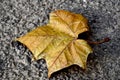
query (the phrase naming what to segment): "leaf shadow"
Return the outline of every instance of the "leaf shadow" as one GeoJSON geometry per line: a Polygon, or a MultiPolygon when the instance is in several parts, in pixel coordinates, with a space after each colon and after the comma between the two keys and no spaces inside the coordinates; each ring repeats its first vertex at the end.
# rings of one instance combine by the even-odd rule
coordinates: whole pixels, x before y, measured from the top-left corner
{"type": "Polygon", "coordinates": [[[76,74],[80,72],[81,72],[82,75],[84,75],[85,70],[80,67],[79,66],[74,64],[75,65],[68,66],[70,67],[63,68],[63,69],[53,73],[50,78],[50,80],[52,80],[55,76],[57,79],[58,75],[60,79],[61,76],[62,80],[64,77],[64,80],[66,75],[69,79],[71,76],[71,74],[76,74]]]}
{"type": "Polygon", "coordinates": [[[11,43],[12,47],[14,47],[18,49],[19,51],[20,49],[20,53],[21,55],[25,55],[28,63],[31,64],[32,60],[31,57],[32,59],[32,52],[23,44],[18,41],[12,41],[11,43]]]}

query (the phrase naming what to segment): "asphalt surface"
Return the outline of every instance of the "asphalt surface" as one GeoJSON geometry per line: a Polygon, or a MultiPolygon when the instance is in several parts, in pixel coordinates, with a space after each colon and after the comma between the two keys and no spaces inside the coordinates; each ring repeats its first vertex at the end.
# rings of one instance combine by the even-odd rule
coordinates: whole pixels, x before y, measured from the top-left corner
{"type": "Polygon", "coordinates": [[[0,0],[0,80],[116,80],[120,80],[120,0],[0,0]],[[31,61],[31,56],[32,58],[31,52],[23,45],[19,43],[13,41],[17,38],[34,29],[39,26],[47,24],[49,19],[49,14],[51,11],[58,10],[58,9],[62,9],[71,11],[77,13],[83,14],[89,21],[89,25],[91,29],[92,33],[91,39],[94,40],[99,40],[103,38],[108,37],[111,39],[109,42],[102,44],[93,46],[94,52],[93,54],[89,55],[87,63],[87,68],[84,72],[80,67],[76,66],[72,66],[56,73],[51,76],[50,79],[47,78],[47,67],[45,61],[46,60],[31,61]]]}

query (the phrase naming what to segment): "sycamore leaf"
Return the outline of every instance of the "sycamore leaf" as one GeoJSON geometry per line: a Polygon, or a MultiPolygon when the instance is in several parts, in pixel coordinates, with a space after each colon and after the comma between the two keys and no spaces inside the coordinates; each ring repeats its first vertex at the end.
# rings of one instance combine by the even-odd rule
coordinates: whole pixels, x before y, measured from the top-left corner
{"type": "Polygon", "coordinates": [[[87,19],[82,16],[83,15],[73,13],[63,10],[58,10],[51,13],[50,14],[50,20],[48,24],[44,26],[38,27],[38,28],[23,36],[16,40],[22,43],[28,47],[32,53],[34,57],[34,60],[37,60],[43,58],[45,59],[47,64],[48,70],[48,77],[49,75],[49,78],[52,73],[67,67],[74,64],[78,65],[84,69],[85,69],[86,65],[87,58],[89,53],[93,52],[92,51],[91,47],[89,46],[85,40],[81,39],[76,39],[78,38],[78,34],[85,32],[89,30],[89,28],[87,25],[87,19]]]}

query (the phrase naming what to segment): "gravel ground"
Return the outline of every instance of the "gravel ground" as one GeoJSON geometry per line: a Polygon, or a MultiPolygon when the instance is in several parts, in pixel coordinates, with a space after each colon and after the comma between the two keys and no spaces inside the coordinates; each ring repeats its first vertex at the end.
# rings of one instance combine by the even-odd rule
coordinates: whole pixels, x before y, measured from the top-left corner
{"type": "Polygon", "coordinates": [[[120,0],[0,0],[0,80],[51,80],[120,80],[120,0]],[[84,72],[80,67],[76,66],[72,66],[56,73],[51,76],[50,79],[47,78],[47,67],[45,61],[46,60],[31,61],[32,56],[30,51],[20,43],[12,42],[15,38],[19,37],[32,30],[39,26],[43,25],[47,23],[49,18],[49,14],[52,10],[53,11],[58,9],[63,9],[71,11],[76,13],[80,13],[84,15],[85,17],[89,19],[89,24],[91,28],[92,32],[92,40],[96,40],[101,39],[105,37],[110,37],[111,41],[103,44],[93,46],[94,52],[93,54],[89,55],[86,72],[85,70],[84,72]]]}

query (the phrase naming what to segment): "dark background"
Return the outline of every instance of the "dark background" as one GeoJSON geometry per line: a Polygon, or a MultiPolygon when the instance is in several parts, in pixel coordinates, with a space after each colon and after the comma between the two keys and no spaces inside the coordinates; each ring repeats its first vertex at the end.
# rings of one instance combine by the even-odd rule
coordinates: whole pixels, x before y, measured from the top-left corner
{"type": "Polygon", "coordinates": [[[72,66],[66,69],[60,71],[56,73],[51,76],[50,80],[120,80],[120,0],[0,0],[0,80],[48,80],[47,77],[47,68],[46,64],[44,60],[32,61],[31,60],[32,55],[31,54],[29,50],[24,47],[20,44],[14,42],[14,44],[12,41],[39,26],[44,25],[48,23],[49,15],[50,12],[59,9],[63,9],[71,11],[76,13],[80,13],[84,15],[89,21],[89,25],[91,29],[92,33],[91,39],[94,40],[99,40],[103,38],[108,37],[112,40],[108,42],[98,45],[93,46],[94,52],[93,54],[89,55],[86,72],[85,70],[84,72],[80,67],[76,66],[72,66]]]}

